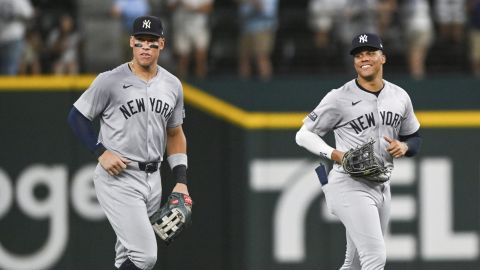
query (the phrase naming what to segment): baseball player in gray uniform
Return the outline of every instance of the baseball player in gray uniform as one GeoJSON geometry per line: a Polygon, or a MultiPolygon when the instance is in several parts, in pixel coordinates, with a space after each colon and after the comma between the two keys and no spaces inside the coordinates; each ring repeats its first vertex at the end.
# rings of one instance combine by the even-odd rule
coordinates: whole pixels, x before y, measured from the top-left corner
{"type": "Polygon", "coordinates": [[[333,169],[327,174],[324,166],[320,166],[317,171],[326,199],[328,209],[341,220],[346,229],[346,255],[344,263],[340,269],[352,269],[377,270],[384,269],[386,262],[386,250],[383,236],[389,223],[391,197],[389,179],[393,164],[393,159],[415,155],[419,150],[421,143],[419,132],[420,125],[415,115],[410,98],[406,91],[398,86],[383,79],[383,65],[386,61],[381,38],[374,34],[364,33],[353,38],[351,52],[357,77],[341,87],[330,91],[304,120],[303,125],[296,135],[296,143],[317,155],[334,160],[333,169]],[[375,141],[374,148],[375,154],[386,168],[385,173],[373,179],[353,177],[346,173],[341,165],[343,156],[346,151],[373,140],[375,141]],[[332,130],[335,137],[335,148],[328,145],[321,137],[332,130]]]}
{"type": "Polygon", "coordinates": [[[166,148],[169,163],[177,182],[173,190],[188,195],[186,171],[187,167],[186,140],[182,127],[184,112],[183,89],[180,81],[173,75],[156,64],[165,43],[162,24],[159,18],[151,16],[141,16],[134,21],[130,45],[133,51],[133,60],[104,73],[99,74],[90,86],[73,105],[68,118],[70,125],[74,132],[90,151],[96,155],[99,162],[94,173],[94,182],[98,200],[117,236],[115,267],[120,270],[133,269],[152,269],[156,263],[157,251],[156,236],[148,218],[160,208],[162,190],[159,169],[166,148]],[[98,137],[94,131],[91,121],[98,117],[100,121],[100,131],[98,137]]]}

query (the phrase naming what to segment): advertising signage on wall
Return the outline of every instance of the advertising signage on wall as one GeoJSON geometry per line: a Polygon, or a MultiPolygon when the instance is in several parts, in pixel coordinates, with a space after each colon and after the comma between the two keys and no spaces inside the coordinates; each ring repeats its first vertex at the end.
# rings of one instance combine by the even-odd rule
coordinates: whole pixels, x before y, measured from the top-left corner
{"type": "MultiPolygon", "coordinates": [[[[323,161],[301,149],[295,143],[295,133],[305,113],[292,112],[253,112],[216,98],[203,91],[185,84],[187,117],[184,126],[189,140],[189,173],[192,196],[195,202],[192,227],[169,248],[159,244],[159,263],[155,269],[170,270],[198,269],[241,270],[325,270],[338,269],[343,261],[345,246],[345,232],[341,223],[328,211],[314,168],[323,161]]],[[[95,160],[74,138],[66,123],[68,110],[88,80],[62,80],[52,78],[55,91],[49,91],[43,81],[20,80],[21,90],[7,91],[5,81],[0,79],[0,165],[0,270],[54,270],[113,269],[115,236],[96,199],[92,176],[95,160]],[[24,90],[33,85],[40,85],[35,91],[24,90]]],[[[445,111],[419,111],[424,141],[420,155],[412,159],[398,159],[392,178],[392,210],[390,226],[387,233],[387,270],[421,270],[454,269],[471,270],[480,269],[480,161],[478,157],[480,117],[478,109],[445,111]]],[[[416,97],[426,102],[433,93],[426,90],[416,97]]],[[[166,193],[169,179],[166,175],[166,193]]]]}

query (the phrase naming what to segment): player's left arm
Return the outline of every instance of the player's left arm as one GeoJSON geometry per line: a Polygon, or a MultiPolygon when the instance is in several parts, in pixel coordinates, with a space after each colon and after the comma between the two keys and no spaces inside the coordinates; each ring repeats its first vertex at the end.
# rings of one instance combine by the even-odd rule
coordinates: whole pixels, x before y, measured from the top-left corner
{"type": "Polygon", "coordinates": [[[405,154],[405,156],[410,157],[417,155],[420,150],[421,146],[423,140],[418,130],[412,134],[404,136],[400,135],[399,138],[400,141],[405,143],[406,144],[408,149],[407,150],[405,154]]]}
{"type": "Polygon", "coordinates": [[[177,182],[172,192],[177,192],[189,195],[188,194],[187,181],[187,169],[188,165],[187,160],[187,146],[186,137],[183,131],[182,125],[170,128],[167,128],[167,160],[169,164],[172,171],[174,177],[177,182]]]}
{"type": "Polygon", "coordinates": [[[398,139],[393,139],[386,136],[384,138],[389,144],[386,150],[395,158],[399,158],[405,156],[410,157],[414,156],[419,152],[422,142],[422,138],[419,132],[420,124],[414,112],[412,102],[409,96],[405,93],[404,99],[405,107],[404,118],[402,122],[401,126],[399,130],[399,135],[398,139]],[[407,135],[400,135],[402,134],[409,134],[407,135]]]}
{"type": "Polygon", "coordinates": [[[422,136],[421,138],[420,134],[418,130],[412,134],[404,136],[400,135],[398,140],[394,139],[384,135],[384,139],[389,143],[387,150],[393,157],[398,158],[405,156],[410,157],[415,156],[419,151],[421,146],[422,140],[422,136]]]}

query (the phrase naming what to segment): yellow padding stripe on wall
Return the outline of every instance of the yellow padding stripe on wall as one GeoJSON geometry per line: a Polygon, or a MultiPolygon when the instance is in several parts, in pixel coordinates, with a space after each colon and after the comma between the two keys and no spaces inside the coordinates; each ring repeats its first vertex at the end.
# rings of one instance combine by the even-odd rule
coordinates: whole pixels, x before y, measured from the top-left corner
{"type": "Polygon", "coordinates": [[[10,90],[29,91],[35,92],[38,91],[42,92],[49,91],[63,91],[61,92],[71,91],[72,89],[79,90],[85,90],[91,83],[96,77],[92,75],[83,75],[81,76],[8,76],[0,77],[0,91],[10,90]]]}
{"type": "MultiPolygon", "coordinates": [[[[307,114],[307,112],[248,112],[220,99],[206,93],[195,87],[188,84],[184,83],[185,102],[209,114],[246,129],[296,129],[300,127],[303,119],[307,114]]],[[[72,89],[82,91],[88,87],[95,77],[92,75],[84,75],[82,76],[36,76],[0,77],[0,91],[29,91],[38,92],[55,91],[71,91],[72,89]]],[[[418,111],[416,114],[423,128],[480,128],[480,111],[455,111],[418,111]]]]}
{"type": "Polygon", "coordinates": [[[480,128],[480,111],[420,111],[415,114],[423,127],[432,128],[480,128]]]}
{"type": "MultiPolygon", "coordinates": [[[[300,127],[304,118],[308,112],[266,112],[262,113],[256,112],[248,112],[210,95],[188,84],[184,84],[185,98],[186,102],[204,111],[230,122],[247,129],[296,129],[300,127]]],[[[420,111],[415,113],[423,128],[480,128],[480,111],[420,111]]]]}

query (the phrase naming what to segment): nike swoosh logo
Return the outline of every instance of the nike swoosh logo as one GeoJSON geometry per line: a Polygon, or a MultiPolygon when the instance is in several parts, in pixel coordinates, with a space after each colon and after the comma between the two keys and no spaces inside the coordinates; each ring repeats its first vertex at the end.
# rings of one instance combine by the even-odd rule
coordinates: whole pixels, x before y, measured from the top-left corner
{"type": "Polygon", "coordinates": [[[356,102],[352,102],[352,106],[354,106],[363,100],[360,100],[356,102]]]}
{"type": "Polygon", "coordinates": [[[125,85],[124,83],[123,88],[124,89],[126,89],[134,85],[125,85]]]}

